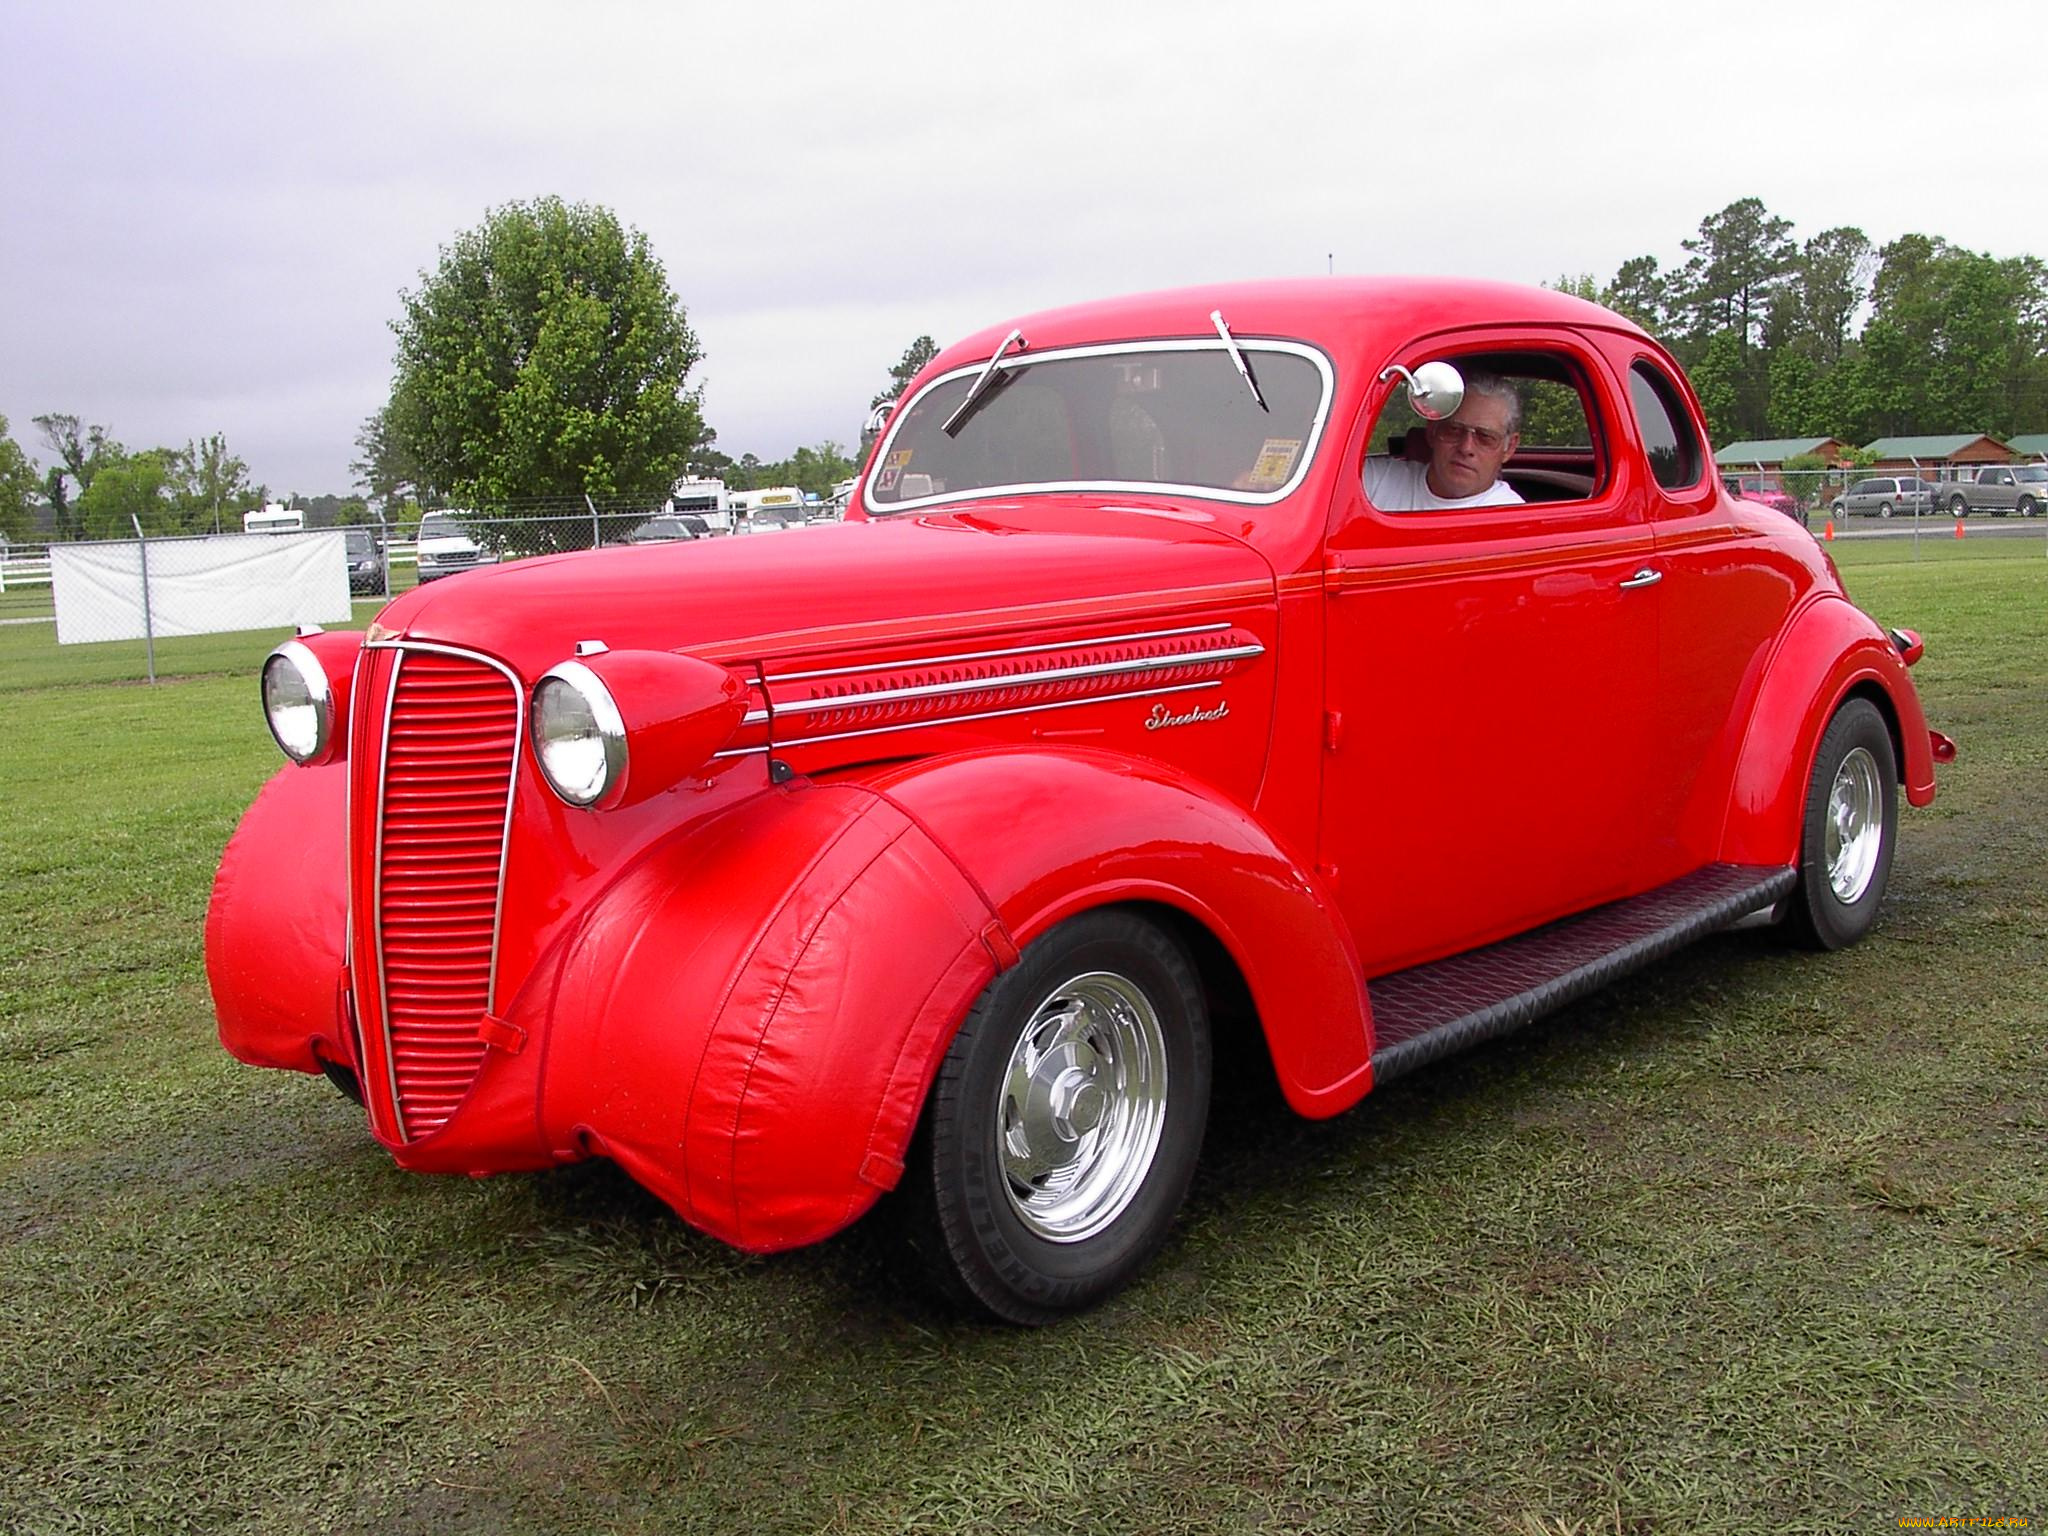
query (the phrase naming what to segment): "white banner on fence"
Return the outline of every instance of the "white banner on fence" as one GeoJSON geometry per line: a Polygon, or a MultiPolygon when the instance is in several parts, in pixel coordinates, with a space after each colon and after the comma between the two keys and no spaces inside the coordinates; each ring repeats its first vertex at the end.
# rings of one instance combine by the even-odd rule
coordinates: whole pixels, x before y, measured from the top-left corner
{"type": "Polygon", "coordinates": [[[146,545],[150,627],[143,622],[143,545],[134,541],[51,545],[51,570],[58,644],[140,639],[149,631],[157,638],[345,621],[352,616],[343,534],[338,529],[294,534],[228,535],[195,539],[149,540],[146,545]]]}

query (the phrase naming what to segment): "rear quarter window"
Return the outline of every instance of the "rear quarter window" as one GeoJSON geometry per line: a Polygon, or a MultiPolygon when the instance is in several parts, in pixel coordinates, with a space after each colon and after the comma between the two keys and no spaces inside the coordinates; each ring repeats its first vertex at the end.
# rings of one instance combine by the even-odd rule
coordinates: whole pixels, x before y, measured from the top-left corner
{"type": "Polygon", "coordinates": [[[1689,489],[1700,481],[1704,458],[1677,389],[1662,371],[1643,359],[1631,365],[1629,380],[1630,399],[1653,478],[1662,487],[1669,490],[1689,489]]]}

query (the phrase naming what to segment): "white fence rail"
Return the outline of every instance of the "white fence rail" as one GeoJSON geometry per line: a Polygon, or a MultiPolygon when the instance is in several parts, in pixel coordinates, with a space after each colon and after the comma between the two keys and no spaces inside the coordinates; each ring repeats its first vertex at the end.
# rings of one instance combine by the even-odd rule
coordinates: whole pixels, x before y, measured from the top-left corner
{"type": "Polygon", "coordinates": [[[51,562],[47,546],[35,545],[0,545],[0,592],[26,587],[49,587],[52,581],[51,562]]]}

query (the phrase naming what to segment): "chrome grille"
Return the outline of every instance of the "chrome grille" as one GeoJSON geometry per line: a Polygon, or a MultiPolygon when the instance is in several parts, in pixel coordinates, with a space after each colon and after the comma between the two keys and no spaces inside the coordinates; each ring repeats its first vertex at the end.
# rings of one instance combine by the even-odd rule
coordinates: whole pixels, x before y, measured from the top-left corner
{"type": "Polygon", "coordinates": [[[410,1141],[438,1131],[458,1106],[479,1070],[485,1049],[477,1028],[491,1006],[494,956],[511,793],[519,739],[519,698],[511,678],[489,663],[464,655],[405,647],[398,658],[386,726],[377,869],[377,938],[382,987],[385,1048],[401,1134],[410,1141]]]}

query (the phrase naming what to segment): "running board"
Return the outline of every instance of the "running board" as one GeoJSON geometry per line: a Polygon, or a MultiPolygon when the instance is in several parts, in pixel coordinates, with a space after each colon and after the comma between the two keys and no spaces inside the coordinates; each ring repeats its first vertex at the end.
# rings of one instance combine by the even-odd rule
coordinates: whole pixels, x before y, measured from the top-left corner
{"type": "Polygon", "coordinates": [[[1640,896],[1612,903],[1494,944],[1373,980],[1367,989],[1376,1032],[1372,1066],[1375,1083],[1383,1083],[1471,1045],[1508,1032],[1667,955],[1705,935],[1772,907],[1794,889],[1798,874],[1788,867],[1714,864],[1640,896]]]}

